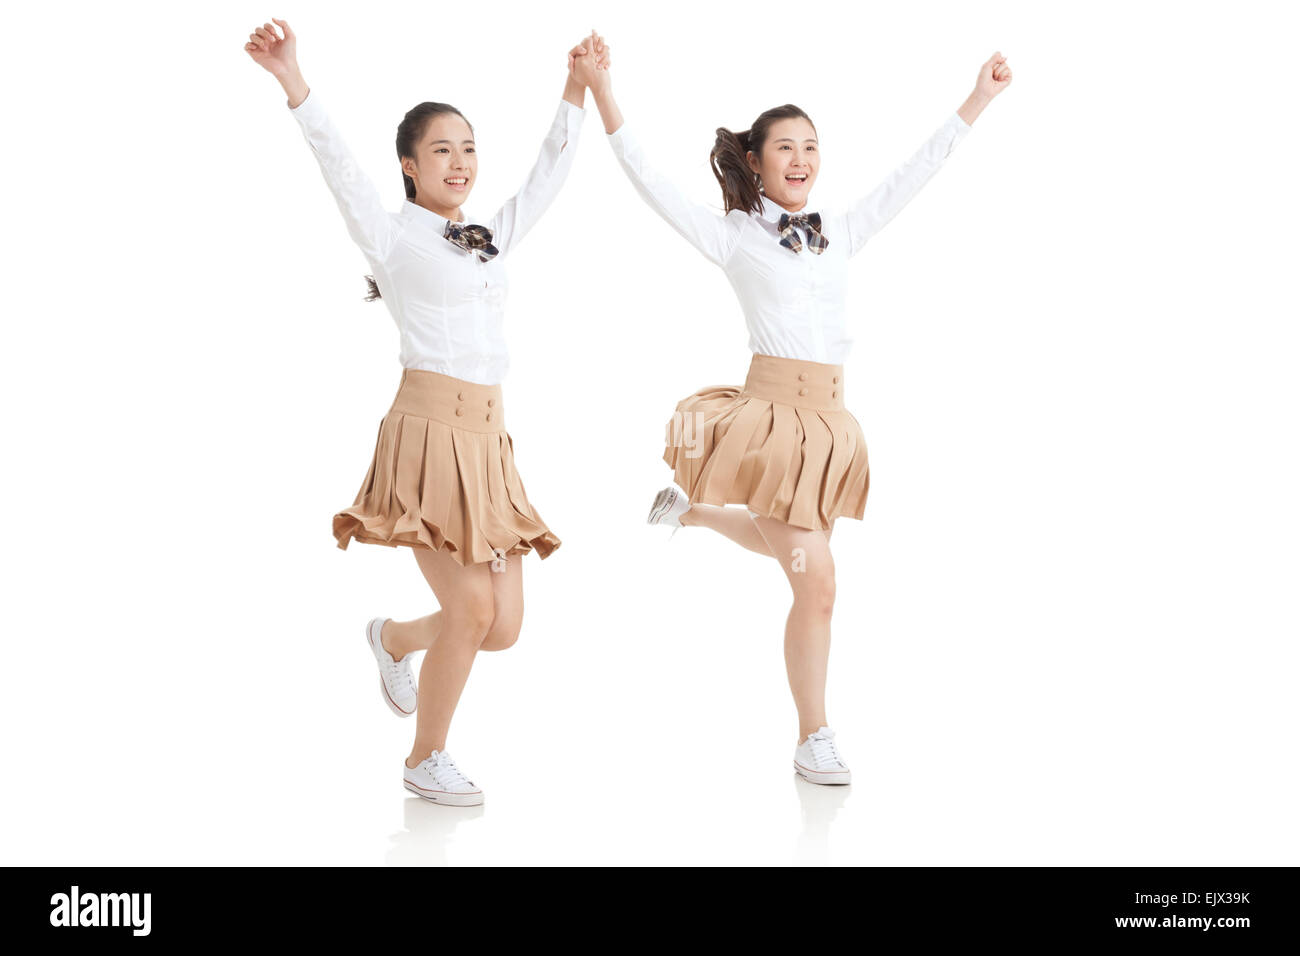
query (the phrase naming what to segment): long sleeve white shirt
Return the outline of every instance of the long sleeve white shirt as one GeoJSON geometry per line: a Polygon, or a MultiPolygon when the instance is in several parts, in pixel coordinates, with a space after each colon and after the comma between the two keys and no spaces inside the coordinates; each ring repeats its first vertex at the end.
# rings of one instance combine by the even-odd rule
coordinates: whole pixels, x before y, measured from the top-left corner
{"type": "Polygon", "coordinates": [[[299,106],[290,109],[313,152],[351,236],[363,254],[400,335],[401,367],[430,370],[480,384],[500,384],[508,373],[509,355],[504,333],[504,307],[508,288],[504,261],[556,197],[572,165],[585,110],[561,99],[536,161],[519,191],[485,222],[461,207],[464,222],[488,226],[499,254],[485,262],[444,237],[447,219],[405,198],[399,212],[389,212],[373,182],[363,172],[329,116],[319,94],[312,90],[299,106]]]}
{"type": "Polygon", "coordinates": [[[850,352],[853,337],[846,311],[847,262],[914,197],[932,177],[971,128],[955,111],[908,160],[876,187],[841,211],[825,212],[810,202],[801,212],[822,212],[821,233],[830,243],[820,255],[810,252],[803,230],[799,230],[803,248],[798,254],[780,244],[777,222],[786,210],[764,195],[761,215],[734,209],[724,215],[685,196],[675,183],[649,164],[639,142],[626,121],[607,138],[624,171],[647,204],[714,264],[722,268],[739,298],[749,332],[749,349],[755,353],[840,365],[850,352]]]}

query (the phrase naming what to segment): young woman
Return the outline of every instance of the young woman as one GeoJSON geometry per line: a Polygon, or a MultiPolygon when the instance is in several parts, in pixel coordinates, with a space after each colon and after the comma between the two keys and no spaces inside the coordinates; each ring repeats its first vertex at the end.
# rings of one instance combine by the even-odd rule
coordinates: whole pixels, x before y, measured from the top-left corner
{"type": "MultiPolygon", "coordinates": [[[[370,468],[352,505],[333,516],[333,533],[341,550],[351,541],[410,548],[441,609],[431,615],[404,623],[376,617],[365,628],[365,639],[378,665],[383,699],[399,717],[419,711],[412,750],[404,764],[404,787],[438,804],[473,805],[484,802],[482,792],[455,764],[445,748],[450,721],[478,650],[499,651],[515,644],[522,622],[522,555],[535,550],[543,560],[562,544],[529,501],[514,460],[513,441],[505,426],[502,386],[509,360],[502,327],[506,279],[503,262],[556,197],[571,167],[583,118],[584,87],[570,75],[539,156],[520,190],[489,219],[479,220],[463,211],[477,179],[478,161],[472,126],[457,109],[444,103],[423,102],[409,111],[397,129],[396,145],[406,196],[399,212],[391,213],[334,126],[319,93],[309,88],[296,62],[296,36],[285,20],[275,19],[252,32],[244,50],[278,80],[353,239],[371,268],[368,299],[382,298],[400,330],[402,376],[399,389],[379,428],[370,468]],[[411,674],[411,654],[425,651],[418,690],[411,674]]],[[[588,55],[581,43],[568,53],[571,59],[588,55]]]]}
{"type": "Polygon", "coordinates": [[[593,32],[589,45],[599,57],[574,60],[571,72],[591,89],[613,152],[641,198],[726,275],[737,293],[748,325],[751,360],[744,386],[707,386],[679,401],[666,429],[665,462],[673,468],[676,485],[657,493],[649,514],[650,524],[710,527],[752,551],[778,559],[794,593],[785,628],[785,658],[799,723],[794,771],[815,784],[849,784],[851,777],[826,718],[825,693],[835,581],[830,539],[837,517],[863,518],[869,480],[867,449],[858,421],[846,408],[844,364],[851,342],[844,301],[848,262],[935,174],[987,104],[1011,82],[1011,70],[999,52],[981,66],[974,91],[900,168],[841,213],[821,213],[808,202],[821,162],[815,127],[802,109],[789,104],[764,111],[743,133],[719,128],[709,157],[723,194],[724,216],[690,200],[652,166],[614,101],[604,40],[593,32]],[[744,512],[725,505],[746,504],[744,512]]]}

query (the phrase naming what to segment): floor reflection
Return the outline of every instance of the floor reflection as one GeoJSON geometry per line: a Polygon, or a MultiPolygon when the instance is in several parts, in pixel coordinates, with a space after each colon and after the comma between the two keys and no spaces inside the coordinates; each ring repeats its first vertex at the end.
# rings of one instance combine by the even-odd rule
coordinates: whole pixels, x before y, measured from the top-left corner
{"type": "Polygon", "coordinates": [[[483,815],[485,804],[467,807],[441,805],[413,796],[404,800],[402,805],[403,829],[389,836],[389,847],[385,854],[385,864],[400,866],[431,866],[448,865],[447,852],[453,834],[458,827],[483,815]]]}
{"type": "Polygon", "coordinates": [[[810,783],[798,774],[791,772],[795,789],[800,803],[802,823],[793,861],[800,865],[832,865],[831,843],[832,825],[841,808],[845,806],[852,792],[852,785],[827,785],[810,783]]]}

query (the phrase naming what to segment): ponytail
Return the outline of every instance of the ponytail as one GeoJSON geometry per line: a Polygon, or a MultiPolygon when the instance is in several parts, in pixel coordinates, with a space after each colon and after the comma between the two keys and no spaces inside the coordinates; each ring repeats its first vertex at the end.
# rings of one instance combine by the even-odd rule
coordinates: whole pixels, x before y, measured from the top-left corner
{"type": "Polygon", "coordinates": [[[761,211],[761,179],[749,166],[746,160],[752,129],[736,133],[725,127],[721,127],[716,130],[715,144],[710,154],[711,168],[722,189],[724,206],[724,212],[728,213],[734,209],[757,213],[761,211]]]}

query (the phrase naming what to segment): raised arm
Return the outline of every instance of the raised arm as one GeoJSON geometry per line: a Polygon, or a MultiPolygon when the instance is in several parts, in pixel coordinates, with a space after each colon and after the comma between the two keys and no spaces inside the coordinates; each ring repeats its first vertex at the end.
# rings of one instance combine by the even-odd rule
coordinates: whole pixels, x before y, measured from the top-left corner
{"type": "Polygon", "coordinates": [[[935,174],[971,128],[955,111],[945,121],[907,161],[897,168],[882,182],[866,195],[852,203],[845,214],[849,239],[848,254],[854,256],[867,241],[892,220],[935,174]]]}
{"type": "Polygon", "coordinates": [[[567,178],[573,163],[585,110],[571,101],[567,94],[559,103],[550,127],[543,140],[539,155],[519,191],[500,208],[488,224],[493,233],[493,243],[503,256],[516,246],[553,202],[567,178]]]}
{"type": "MultiPolygon", "coordinates": [[[[739,240],[741,215],[723,217],[705,205],[689,199],[673,180],[662,174],[647,159],[640,142],[623,118],[613,95],[608,65],[602,67],[577,60],[574,66],[575,74],[591,89],[602,118],[608,141],[625,173],[642,199],[674,229],[715,265],[723,266],[739,240]]],[[[594,32],[591,41],[598,53],[605,55],[608,63],[608,48],[594,32]]]]}
{"type": "Polygon", "coordinates": [[[845,213],[849,242],[848,255],[855,255],[868,240],[892,220],[935,174],[971,129],[971,125],[991,100],[1011,83],[1011,70],[1000,53],[995,53],[982,67],[974,90],[958,110],[947,117],[944,122],[909,159],[867,195],[854,202],[845,213]]]}
{"type": "Polygon", "coordinates": [[[315,156],[325,181],[335,199],[352,239],[371,261],[382,261],[387,255],[395,234],[393,220],[374,184],[359,167],[350,149],[333,123],[319,94],[308,87],[296,62],[296,37],[285,20],[274,19],[285,35],[280,38],[270,23],[256,29],[245,48],[253,59],[277,77],[288,98],[286,104],[315,156]]]}
{"type": "Polygon", "coordinates": [[[567,178],[573,162],[585,112],[584,107],[585,89],[572,75],[573,59],[589,52],[579,43],[568,54],[569,69],[562,98],[544,140],[538,157],[520,190],[502,206],[488,224],[493,233],[493,243],[503,255],[519,243],[555,199],[567,178]]]}

